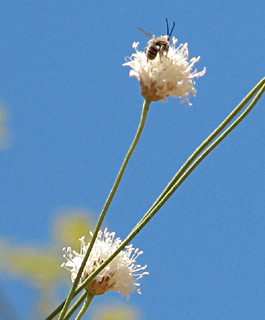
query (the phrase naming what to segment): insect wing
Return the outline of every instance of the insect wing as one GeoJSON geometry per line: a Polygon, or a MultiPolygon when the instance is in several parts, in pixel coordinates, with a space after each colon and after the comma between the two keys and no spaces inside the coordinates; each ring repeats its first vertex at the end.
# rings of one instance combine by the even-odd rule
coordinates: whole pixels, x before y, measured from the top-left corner
{"type": "Polygon", "coordinates": [[[139,27],[137,27],[142,33],[149,37],[153,38],[153,35],[152,35],[148,32],[145,30],[139,27]]]}

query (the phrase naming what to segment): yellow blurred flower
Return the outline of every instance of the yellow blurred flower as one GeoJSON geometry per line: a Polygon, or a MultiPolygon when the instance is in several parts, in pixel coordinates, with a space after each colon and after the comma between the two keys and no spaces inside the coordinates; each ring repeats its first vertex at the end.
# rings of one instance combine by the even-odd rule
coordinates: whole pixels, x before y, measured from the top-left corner
{"type": "Polygon", "coordinates": [[[60,256],[61,252],[61,245],[60,241],[67,239],[67,241],[74,245],[80,242],[76,241],[76,236],[82,237],[80,236],[85,233],[89,235],[89,229],[93,228],[92,219],[88,218],[89,212],[82,211],[76,209],[76,210],[64,210],[65,215],[61,215],[56,219],[53,232],[56,237],[54,241],[48,245],[47,244],[41,247],[25,246],[15,246],[9,249],[9,263],[8,270],[14,275],[21,277],[30,279],[36,285],[43,288],[49,286],[53,286],[59,280],[64,278],[60,276],[62,273],[60,268],[61,260],[60,256]]]}
{"type": "Polygon", "coordinates": [[[137,308],[134,308],[121,304],[109,307],[103,307],[97,308],[96,312],[92,315],[92,320],[140,320],[140,316],[138,310],[135,309],[137,308]]]}
{"type": "Polygon", "coordinates": [[[55,224],[54,231],[54,235],[56,239],[63,243],[67,243],[71,246],[78,248],[80,245],[78,239],[85,235],[88,240],[90,239],[89,231],[94,229],[94,224],[91,212],[85,210],[79,209],[65,209],[60,211],[60,216],[56,219],[55,224]]]}
{"type": "Polygon", "coordinates": [[[10,275],[20,279],[27,280],[27,284],[38,289],[38,302],[35,310],[31,310],[34,314],[33,318],[46,316],[49,311],[56,307],[59,301],[56,298],[56,291],[59,285],[66,279],[60,268],[61,260],[61,243],[64,239],[76,246],[78,242],[75,238],[85,233],[89,236],[89,230],[93,229],[92,213],[84,210],[63,210],[60,216],[56,218],[54,227],[52,233],[54,237],[49,244],[45,244],[41,246],[11,245],[1,239],[0,246],[0,258],[3,254],[4,258],[0,267],[10,275]]]}
{"type": "Polygon", "coordinates": [[[55,248],[45,249],[40,249],[25,247],[21,247],[19,248],[13,248],[9,256],[9,272],[11,271],[13,275],[26,278],[30,280],[30,283],[37,285],[39,287],[45,287],[53,285],[61,276],[60,268],[58,268],[58,264],[60,261],[57,250],[55,248]]]}

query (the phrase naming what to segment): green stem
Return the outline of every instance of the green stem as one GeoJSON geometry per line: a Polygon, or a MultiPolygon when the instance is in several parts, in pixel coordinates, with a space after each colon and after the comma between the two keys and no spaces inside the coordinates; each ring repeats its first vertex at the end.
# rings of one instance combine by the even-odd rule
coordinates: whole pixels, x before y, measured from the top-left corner
{"type": "MultiPolygon", "coordinates": [[[[195,151],[188,159],[164,190],[152,206],[146,213],[136,226],[123,242],[120,247],[93,272],[82,284],[76,291],[75,296],[113,259],[114,259],[116,255],[126,247],[131,241],[141,230],[170,197],[189,175],[210,152],[234,129],[247,115],[254,107],[264,92],[265,88],[265,79],[264,77],[242,101],[224,121],[195,151]],[[249,107],[241,115],[227,130],[200,155],[200,154],[221,132],[243,108],[258,91],[257,95],[253,100],[249,107]]],[[[45,320],[51,320],[61,310],[64,303],[63,303],[45,320]]]]}
{"type": "MultiPolygon", "coordinates": [[[[178,171],[176,174],[163,191],[146,214],[147,216],[151,209],[157,205],[161,200],[176,183],[189,167],[201,153],[227,126],[242,110],[245,106],[261,88],[265,82],[265,78],[263,78],[250,92],[238,105],[227,117],[203,142],[192,154],[178,171]]],[[[146,217],[144,216],[142,220],[146,217]]]]}
{"type": "Polygon", "coordinates": [[[62,310],[64,305],[66,301],[65,299],[47,318],[44,319],[46,320],[50,320],[54,319],[57,314],[62,310]]]}
{"type": "Polygon", "coordinates": [[[102,210],[98,221],[91,240],[88,249],[84,258],[81,265],[76,278],[70,291],[65,303],[64,302],[63,308],[58,320],[62,320],[64,317],[75,294],[75,291],[80,280],[82,273],[87,262],[89,256],[97,237],[97,235],[100,229],[108,209],[112,201],[117,190],[123,175],[131,157],[138,143],[144,128],[147,116],[151,102],[151,100],[145,100],[143,106],[141,117],[137,132],[133,141],[129,149],[118,174],[111,190],[106,201],[102,210]]]}
{"type": "Polygon", "coordinates": [[[80,320],[83,316],[85,313],[91,302],[94,297],[94,295],[90,293],[87,293],[87,295],[86,293],[87,299],[84,304],[80,311],[75,319],[76,320],[80,320]]]}
{"type": "Polygon", "coordinates": [[[78,298],[70,309],[66,314],[64,320],[68,320],[78,308],[80,306],[87,296],[87,292],[85,290],[79,298],[78,298]]]}
{"type": "Polygon", "coordinates": [[[265,90],[265,81],[263,81],[263,85],[257,95],[246,109],[227,129],[212,143],[200,155],[179,178],[179,179],[175,181],[175,184],[168,188],[166,192],[163,197],[159,197],[160,200],[155,202],[145,215],[143,219],[139,222],[135,229],[137,233],[142,229],[165,203],[179,187],[187,178],[196,167],[222,142],[243,120],[251,111],[255,106],[263,94],[265,90]]]}
{"type": "MultiPolygon", "coordinates": [[[[245,111],[217,138],[182,174],[166,192],[163,197],[159,197],[160,200],[155,202],[152,206],[147,212],[141,220],[123,242],[119,248],[107,259],[101,264],[99,268],[92,273],[82,284],[79,288],[83,288],[104,268],[105,268],[108,263],[114,259],[116,255],[126,247],[131,241],[143,228],[153,217],[157,212],[165,203],[178,188],[186,179],[191,173],[213,149],[215,149],[220,142],[245,118],[254,107],[258,101],[261,97],[265,90],[265,77],[250,93],[243,101],[248,101],[243,104],[245,105],[258,90],[260,90],[257,95],[245,111]]],[[[183,167],[187,164],[185,163],[183,167]]]]}

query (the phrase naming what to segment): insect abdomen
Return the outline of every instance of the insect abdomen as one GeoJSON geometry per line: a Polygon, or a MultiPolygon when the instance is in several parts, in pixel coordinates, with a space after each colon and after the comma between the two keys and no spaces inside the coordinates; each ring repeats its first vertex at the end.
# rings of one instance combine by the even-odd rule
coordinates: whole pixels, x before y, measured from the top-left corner
{"type": "Polygon", "coordinates": [[[156,57],[160,49],[159,47],[155,46],[149,46],[146,50],[146,54],[148,59],[150,60],[154,60],[156,57]]]}

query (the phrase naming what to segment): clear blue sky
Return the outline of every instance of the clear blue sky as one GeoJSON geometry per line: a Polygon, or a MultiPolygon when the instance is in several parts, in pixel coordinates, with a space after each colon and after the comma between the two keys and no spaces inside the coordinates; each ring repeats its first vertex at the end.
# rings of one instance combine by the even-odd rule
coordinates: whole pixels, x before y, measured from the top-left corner
{"type": "MultiPolygon", "coordinates": [[[[198,96],[191,99],[193,106],[185,110],[179,99],[169,99],[168,103],[158,102],[152,104],[144,134],[132,159],[104,224],[123,239],[146,211],[188,156],[232,110],[235,106],[265,74],[264,45],[265,1],[122,1],[5,1],[0,8],[1,69],[0,74],[0,99],[4,105],[9,121],[7,125],[12,135],[12,143],[9,149],[1,151],[0,166],[0,187],[1,237],[24,245],[33,244],[42,246],[50,241],[50,229],[57,210],[62,207],[79,207],[94,211],[96,220],[138,125],[143,100],[136,79],[128,77],[129,68],[120,66],[132,52],[132,41],[140,41],[142,50],[148,39],[135,28],[139,26],[156,35],[166,34],[165,17],[177,23],[173,34],[182,42],[188,42],[191,57],[201,55],[198,70],[207,67],[207,74],[197,81],[198,96]]],[[[134,239],[133,244],[145,251],[139,262],[148,265],[149,276],[142,279],[142,296],[132,295],[129,304],[139,306],[144,319],[218,320],[229,319],[234,320],[265,319],[265,171],[264,166],[265,144],[265,101],[264,96],[257,107],[237,129],[201,164],[148,226],[134,239]]],[[[20,283],[4,281],[3,286],[8,295],[19,295],[18,310],[24,315],[34,296],[34,288],[23,290],[20,283]]],[[[122,301],[118,293],[113,293],[99,299],[122,301]]]]}

